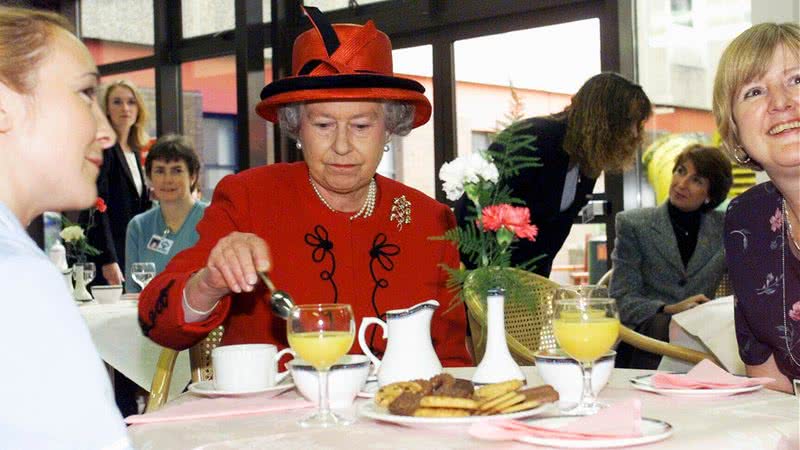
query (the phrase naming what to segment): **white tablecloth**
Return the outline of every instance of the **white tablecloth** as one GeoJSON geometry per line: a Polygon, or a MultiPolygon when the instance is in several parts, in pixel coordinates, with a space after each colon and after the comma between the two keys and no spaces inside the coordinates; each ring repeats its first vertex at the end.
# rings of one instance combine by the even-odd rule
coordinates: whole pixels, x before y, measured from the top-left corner
{"type": "MultiPolygon", "coordinates": [[[[136,301],[122,301],[114,304],[102,304],[91,303],[80,306],[80,311],[88,326],[94,343],[102,359],[108,364],[146,390],[150,391],[152,379],[161,349],[161,347],[142,335],[138,322],[136,301]]],[[[180,353],[177,359],[170,388],[170,398],[178,395],[186,386],[191,377],[189,363],[188,350],[180,353]]]]}
{"type": "MultiPolygon", "coordinates": [[[[669,337],[671,343],[713,354],[718,359],[725,369],[732,373],[741,375],[745,374],[745,366],[739,355],[735,332],[733,305],[733,296],[718,298],[673,316],[670,324],[669,337]]],[[[691,368],[691,364],[665,357],[659,366],[659,370],[686,371],[691,368]]]]}
{"type": "MultiPolygon", "coordinates": [[[[317,450],[328,449],[473,449],[477,448],[522,450],[539,448],[521,443],[481,441],[468,436],[465,426],[445,427],[411,428],[359,418],[355,424],[345,428],[304,430],[295,423],[298,419],[308,414],[311,410],[292,411],[246,416],[130,426],[129,434],[136,447],[140,449],[291,449],[317,450]]],[[[609,385],[600,395],[601,400],[608,402],[636,396],[643,401],[643,416],[664,420],[674,425],[674,434],[665,441],[642,447],[663,450],[779,450],[781,441],[795,442],[798,430],[798,400],[794,396],[766,390],[730,397],[711,399],[677,399],[639,391],[630,387],[629,378],[647,371],[615,369],[609,385]]],[[[542,384],[534,367],[525,367],[528,384],[542,384]]],[[[457,369],[450,371],[457,376],[468,378],[474,369],[457,369]]],[[[342,413],[355,418],[357,406],[368,399],[357,399],[357,404],[342,413]]],[[[293,390],[281,396],[288,397],[297,395],[293,390]]]]}

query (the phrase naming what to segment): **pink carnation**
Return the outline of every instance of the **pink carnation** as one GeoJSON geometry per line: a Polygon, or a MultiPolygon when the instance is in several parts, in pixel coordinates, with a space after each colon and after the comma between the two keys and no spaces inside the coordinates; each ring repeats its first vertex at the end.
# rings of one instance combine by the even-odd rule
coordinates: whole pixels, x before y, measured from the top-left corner
{"type": "Polygon", "coordinates": [[[775,232],[781,229],[783,225],[783,216],[781,210],[777,207],[775,213],[772,217],[771,216],[769,220],[771,227],[771,232],[775,232]]]}
{"type": "Polygon", "coordinates": [[[492,231],[498,231],[502,226],[514,233],[516,237],[534,241],[538,233],[538,228],[534,225],[530,224],[530,210],[526,207],[514,207],[508,204],[501,204],[484,207],[482,211],[482,217],[481,221],[484,229],[492,231]]]}
{"type": "Polygon", "coordinates": [[[788,314],[790,319],[794,321],[800,321],[800,301],[798,301],[793,304],[791,309],[788,314]]]}

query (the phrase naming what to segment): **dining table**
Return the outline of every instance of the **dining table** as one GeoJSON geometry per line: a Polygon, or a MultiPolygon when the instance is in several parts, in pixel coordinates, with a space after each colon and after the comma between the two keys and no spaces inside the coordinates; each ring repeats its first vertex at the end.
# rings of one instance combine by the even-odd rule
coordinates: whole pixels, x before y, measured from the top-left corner
{"type": "MultiPolygon", "coordinates": [[[[468,434],[469,425],[405,425],[376,421],[359,415],[359,409],[372,398],[357,398],[352,406],[334,412],[356,420],[351,426],[323,429],[302,428],[296,421],[314,411],[308,408],[268,413],[131,425],[127,430],[135,447],[141,449],[197,449],[210,450],[233,449],[299,449],[312,450],[335,449],[525,449],[548,448],[512,441],[489,441],[476,439],[468,434]]],[[[795,450],[797,446],[800,404],[796,396],[764,389],[730,396],[701,398],[680,398],[643,391],[635,388],[631,380],[654,371],[630,369],[614,369],[608,384],[599,395],[599,400],[609,404],[633,398],[641,399],[642,416],[667,422],[673,427],[671,436],[663,440],[634,448],[668,450],[795,450]]],[[[535,386],[543,384],[534,366],[522,367],[528,385],[535,386]]],[[[457,377],[469,379],[475,368],[449,368],[444,370],[457,377]]],[[[293,388],[273,398],[282,399],[300,398],[293,388]]],[[[541,413],[546,416],[560,415],[557,406],[550,406],[541,413]]],[[[184,396],[196,394],[186,393],[165,405],[187,400],[184,396]]]]}
{"type": "MultiPolygon", "coordinates": [[[[95,346],[101,358],[108,367],[121,373],[147,391],[150,391],[152,380],[160,353],[163,348],[143,335],[138,322],[138,300],[121,300],[113,303],[101,304],[94,301],[79,304],[79,310],[86,323],[95,346]]],[[[170,385],[169,398],[175,397],[183,391],[191,378],[188,350],[179,353],[174,367],[172,381],[170,385]]]]}

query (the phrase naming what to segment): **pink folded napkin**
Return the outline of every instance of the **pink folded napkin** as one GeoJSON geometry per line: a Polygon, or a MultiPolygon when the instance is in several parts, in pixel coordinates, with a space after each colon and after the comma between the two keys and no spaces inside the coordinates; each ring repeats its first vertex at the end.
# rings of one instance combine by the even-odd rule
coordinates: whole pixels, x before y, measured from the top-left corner
{"type": "Polygon", "coordinates": [[[597,414],[576,419],[565,426],[560,428],[551,428],[532,425],[516,420],[491,420],[476,422],[470,427],[469,432],[473,437],[488,440],[513,440],[525,436],[552,439],[580,440],[630,438],[642,436],[641,425],[641,401],[637,399],[628,399],[620,402],[601,410],[597,414]]]}
{"type": "Polygon", "coordinates": [[[169,404],[154,412],[145,414],[128,416],[124,419],[127,424],[139,424],[211,418],[255,414],[312,407],[313,403],[297,399],[277,399],[262,395],[260,396],[234,397],[206,398],[199,398],[191,397],[186,401],[169,404]]]}
{"type": "Polygon", "coordinates": [[[757,378],[751,378],[732,375],[709,360],[706,359],[697,364],[686,374],[677,374],[657,373],[651,377],[651,383],[653,387],[665,389],[713,389],[740,388],[767,384],[775,381],[774,379],[765,377],[757,378]]]}
{"type": "Polygon", "coordinates": [[[777,445],[776,450],[795,450],[800,449],[800,435],[796,434],[793,438],[785,435],[782,435],[777,445]]]}

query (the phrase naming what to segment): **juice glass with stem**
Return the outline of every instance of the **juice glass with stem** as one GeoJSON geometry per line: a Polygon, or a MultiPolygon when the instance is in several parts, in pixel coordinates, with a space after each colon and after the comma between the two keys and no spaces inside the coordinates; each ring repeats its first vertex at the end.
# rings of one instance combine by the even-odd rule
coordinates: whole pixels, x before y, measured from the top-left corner
{"type": "Polygon", "coordinates": [[[579,363],[582,373],[582,394],[580,402],[577,407],[567,412],[576,415],[591,415],[606,405],[596,402],[592,386],[592,371],[594,362],[606,353],[616,344],[619,334],[620,323],[615,300],[610,298],[580,298],[555,299],[554,303],[553,326],[554,334],[559,345],[568,355],[579,363]]]}
{"type": "Polygon", "coordinates": [[[290,313],[287,324],[287,335],[289,344],[299,357],[312,365],[318,371],[319,389],[318,412],[301,420],[299,424],[305,427],[328,427],[346,425],[352,422],[335,414],[330,411],[328,395],[328,376],[330,368],[337,360],[348,352],[353,344],[355,333],[355,324],[351,306],[346,304],[307,304],[294,306],[290,313]]]}

